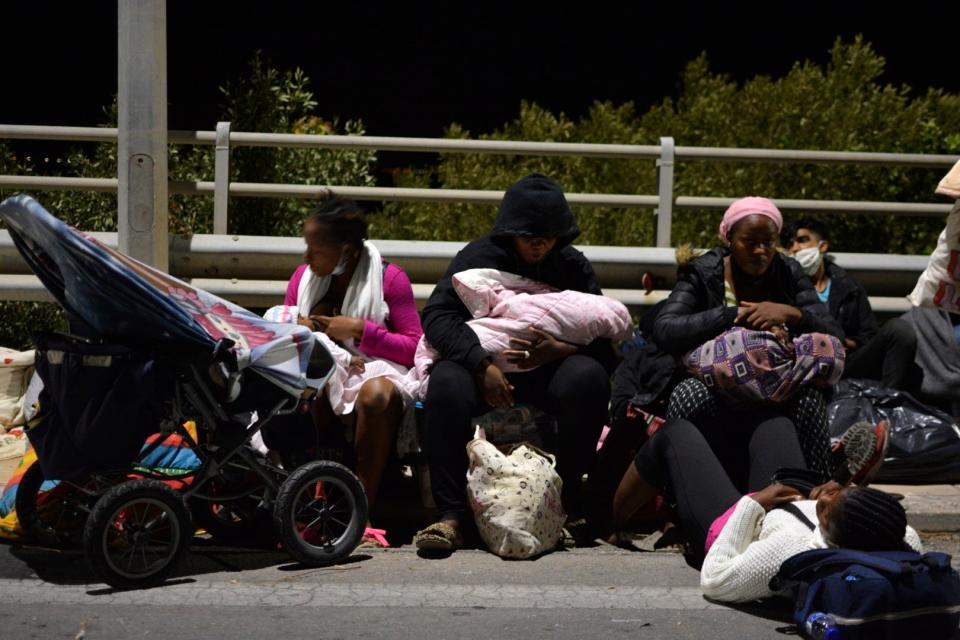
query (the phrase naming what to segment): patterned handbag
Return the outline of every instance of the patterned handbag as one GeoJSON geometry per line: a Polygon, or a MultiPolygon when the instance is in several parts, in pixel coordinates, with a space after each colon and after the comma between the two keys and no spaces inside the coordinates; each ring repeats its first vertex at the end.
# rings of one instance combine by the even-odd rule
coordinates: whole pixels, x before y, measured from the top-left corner
{"type": "Polygon", "coordinates": [[[481,538],[491,551],[504,558],[525,559],[553,550],[561,539],[563,525],[566,518],[560,499],[562,482],[555,470],[555,458],[527,444],[519,444],[508,454],[501,453],[491,442],[475,437],[466,447],[470,465],[467,474],[467,491],[481,538]]]}

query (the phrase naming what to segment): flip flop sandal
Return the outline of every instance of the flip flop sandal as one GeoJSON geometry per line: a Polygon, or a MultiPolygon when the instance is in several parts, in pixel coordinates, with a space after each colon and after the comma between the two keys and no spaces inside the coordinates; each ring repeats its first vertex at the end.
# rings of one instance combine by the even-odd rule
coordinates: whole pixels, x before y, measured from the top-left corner
{"type": "Polygon", "coordinates": [[[390,548],[391,546],[386,537],[386,530],[367,527],[364,531],[361,541],[357,548],[390,548]]]}
{"type": "Polygon", "coordinates": [[[463,538],[459,531],[453,527],[441,522],[437,522],[416,533],[414,539],[414,543],[417,549],[425,551],[442,552],[452,552],[463,547],[463,538]]]}

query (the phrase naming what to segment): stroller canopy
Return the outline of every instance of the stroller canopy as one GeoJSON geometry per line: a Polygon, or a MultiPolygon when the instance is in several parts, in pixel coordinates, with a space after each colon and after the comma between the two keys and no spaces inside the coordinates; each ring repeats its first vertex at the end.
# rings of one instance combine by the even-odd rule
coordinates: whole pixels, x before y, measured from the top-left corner
{"type": "Polygon", "coordinates": [[[98,336],[119,341],[152,344],[164,343],[210,349],[222,338],[232,339],[240,368],[250,367],[293,394],[309,386],[319,388],[326,379],[307,379],[307,371],[313,349],[323,349],[308,328],[295,324],[281,324],[269,322],[245,309],[142,263],[69,226],[48,212],[33,198],[19,194],[0,203],[0,215],[21,255],[49,291],[68,312],[88,325],[98,336]]]}

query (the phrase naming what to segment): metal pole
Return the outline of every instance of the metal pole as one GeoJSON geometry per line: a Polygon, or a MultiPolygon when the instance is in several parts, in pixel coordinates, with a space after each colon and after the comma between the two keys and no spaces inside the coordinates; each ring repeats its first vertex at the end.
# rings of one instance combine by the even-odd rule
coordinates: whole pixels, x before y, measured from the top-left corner
{"type": "Polygon", "coordinates": [[[165,0],[118,0],[118,219],[119,247],[122,252],[164,271],[168,271],[168,210],[166,36],[166,13],[165,0]]]}
{"type": "Polygon", "coordinates": [[[660,137],[660,143],[661,155],[657,162],[658,172],[658,190],[659,202],[656,212],[656,247],[671,247],[671,234],[673,199],[674,155],[674,139],[670,137],[660,137]]]}
{"type": "Polygon", "coordinates": [[[229,187],[230,153],[230,122],[217,122],[216,131],[214,188],[214,210],[213,233],[218,234],[228,234],[228,209],[229,187]]]}

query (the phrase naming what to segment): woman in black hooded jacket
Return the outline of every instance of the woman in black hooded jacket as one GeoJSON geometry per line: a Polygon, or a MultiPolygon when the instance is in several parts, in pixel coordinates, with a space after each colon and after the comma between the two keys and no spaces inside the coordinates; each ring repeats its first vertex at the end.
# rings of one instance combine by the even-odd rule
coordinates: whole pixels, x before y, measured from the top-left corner
{"type": "Polygon", "coordinates": [[[472,517],[466,498],[465,476],[468,465],[465,447],[472,435],[471,418],[497,408],[506,408],[518,401],[530,403],[558,418],[558,472],[563,480],[563,500],[568,512],[573,508],[572,499],[591,460],[599,434],[606,419],[610,391],[609,374],[616,362],[609,340],[601,339],[580,348],[531,327],[530,340],[515,340],[506,357],[526,372],[504,374],[492,361],[492,355],[484,351],[472,329],[466,323],[472,317],[452,287],[452,276],[460,271],[477,268],[492,268],[530,278],[559,289],[602,294],[592,267],[583,254],[569,245],[580,233],[560,186],[545,176],[533,173],[517,182],[506,191],[491,233],[470,243],[456,255],[421,313],[426,337],[440,355],[431,372],[430,383],[425,404],[425,436],[433,495],[440,515],[439,521],[418,533],[414,541],[419,549],[449,553],[462,545],[461,526],[472,517]]]}
{"type": "MultiPolygon", "coordinates": [[[[772,201],[757,196],[738,199],[727,209],[720,226],[720,235],[726,245],[700,256],[678,270],[677,283],[654,323],[654,338],[661,349],[678,357],[736,326],[772,332],[783,342],[791,336],[814,332],[833,335],[842,342],[844,332],[817,296],[816,291],[798,263],[776,252],[782,216],[772,201]]],[[[785,406],[765,406],[753,404],[737,407],[726,405],[703,383],[692,377],[679,384],[670,396],[666,418],[687,418],[702,428],[706,422],[712,425],[705,433],[718,446],[730,445],[734,432],[743,425],[772,416],[784,417],[792,422],[809,468],[826,477],[830,470],[825,400],[816,389],[803,386],[785,406]]]]}

